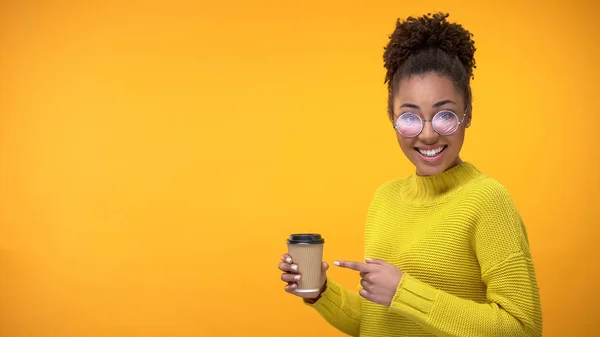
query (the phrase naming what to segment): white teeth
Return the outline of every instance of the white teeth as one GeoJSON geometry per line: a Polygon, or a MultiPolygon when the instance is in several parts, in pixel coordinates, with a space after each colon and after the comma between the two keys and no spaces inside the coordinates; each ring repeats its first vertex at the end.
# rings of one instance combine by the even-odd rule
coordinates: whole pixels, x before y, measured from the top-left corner
{"type": "Polygon", "coordinates": [[[430,150],[424,150],[418,149],[419,152],[423,155],[429,157],[433,157],[440,153],[444,148],[444,146],[443,146],[438,147],[438,148],[430,150]]]}

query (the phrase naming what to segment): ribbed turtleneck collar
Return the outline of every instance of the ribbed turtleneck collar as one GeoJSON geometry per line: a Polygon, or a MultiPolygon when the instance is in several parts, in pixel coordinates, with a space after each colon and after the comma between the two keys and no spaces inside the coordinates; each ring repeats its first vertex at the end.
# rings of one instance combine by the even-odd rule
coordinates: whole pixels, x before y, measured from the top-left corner
{"type": "Polygon", "coordinates": [[[436,175],[426,176],[421,176],[414,174],[407,178],[402,188],[402,194],[403,200],[409,203],[422,204],[434,203],[438,201],[472,180],[484,175],[473,165],[467,162],[463,162],[443,172],[436,175]]]}

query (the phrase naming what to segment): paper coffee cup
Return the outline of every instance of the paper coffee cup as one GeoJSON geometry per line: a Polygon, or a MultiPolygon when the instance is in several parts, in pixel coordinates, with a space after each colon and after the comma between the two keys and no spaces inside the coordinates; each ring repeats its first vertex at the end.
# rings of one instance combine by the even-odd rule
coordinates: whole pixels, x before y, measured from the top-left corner
{"type": "Polygon", "coordinates": [[[323,248],[324,240],[320,234],[291,234],[287,241],[289,255],[292,257],[293,261],[298,267],[298,272],[303,278],[297,282],[298,286],[294,292],[316,292],[320,290],[321,283],[323,248]]]}

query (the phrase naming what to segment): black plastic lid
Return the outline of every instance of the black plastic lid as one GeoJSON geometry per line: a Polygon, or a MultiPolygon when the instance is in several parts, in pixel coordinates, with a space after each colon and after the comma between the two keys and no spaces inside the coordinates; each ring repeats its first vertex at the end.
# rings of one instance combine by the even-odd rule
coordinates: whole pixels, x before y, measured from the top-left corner
{"type": "Polygon", "coordinates": [[[320,244],[324,243],[324,239],[322,238],[320,234],[312,233],[314,234],[292,234],[287,241],[288,244],[320,244]]]}

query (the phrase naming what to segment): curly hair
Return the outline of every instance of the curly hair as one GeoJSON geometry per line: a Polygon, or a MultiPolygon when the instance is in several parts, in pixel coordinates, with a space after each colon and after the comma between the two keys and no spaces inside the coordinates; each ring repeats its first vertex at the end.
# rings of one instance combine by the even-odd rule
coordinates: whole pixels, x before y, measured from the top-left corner
{"type": "Polygon", "coordinates": [[[393,97],[400,80],[415,75],[433,72],[450,77],[459,91],[463,92],[465,105],[470,109],[472,102],[470,80],[474,77],[472,71],[476,68],[474,54],[476,49],[472,37],[473,35],[459,24],[446,21],[449,14],[437,13],[433,14],[429,13],[420,17],[409,17],[405,20],[398,19],[394,31],[389,38],[389,43],[385,46],[383,55],[384,65],[387,71],[384,83],[388,83],[388,113],[391,120],[393,116],[393,97]]]}

